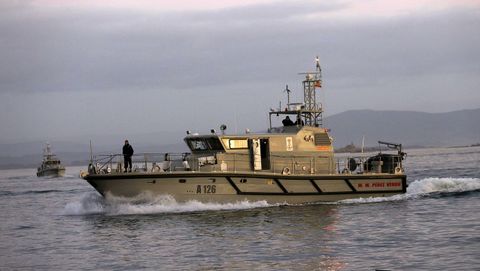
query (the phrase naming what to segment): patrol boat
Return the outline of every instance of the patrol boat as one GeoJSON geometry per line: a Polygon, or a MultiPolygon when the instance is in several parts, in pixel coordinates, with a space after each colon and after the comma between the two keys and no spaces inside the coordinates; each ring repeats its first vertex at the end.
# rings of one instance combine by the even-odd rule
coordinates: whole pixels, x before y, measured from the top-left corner
{"type": "Polygon", "coordinates": [[[65,172],[65,168],[61,163],[61,162],[56,156],[56,155],[51,152],[51,147],[49,143],[47,143],[45,148],[44,151],[42,164],[37,168],[37,177],[42,177],[46,176],[55,177],[60,177],[64,176],[65,172]]]}
{"type": "Polygon", "coordinates": [[[270,203],[280,203],[297,204],[360,198],[389,196],[406,192],[407,181],[402,162],[405,157],[401,144],[378,142],[397,151],[393,153],[380,153],[370,157],[360,156],[335,158],[329,129],[322,127],[322,104],[317,102],[316,93],[322,88],[321,68],[317,57],[315,72],[301,73],[306,76],[303,81],[304,99],[303,103],[290,103],[290,89],[286,88],[288,99],[286,106],[270,110],[268,131],[261,133],[227,134],[225,125],[220,126],[221,134],[212,129],[210,134],[193,134],[188,131],[184,140],[191,152],[187,153],[147,153],[133,156],[134,168],[133,173],[124,173],[122,169],[123,155],[98,155],[92,158],[87,172],[81,172],[81,176],[103,196],[111,195],[131,198],[144,195],[169,195],[179,202],[194,200],[202,202],[216,202],[223,203],[243,201],[266,201],[270,203]],[[291,117],[291,121],[284,121],[285,125],[276,128],[272,123],[287,116],[291,117]]]}

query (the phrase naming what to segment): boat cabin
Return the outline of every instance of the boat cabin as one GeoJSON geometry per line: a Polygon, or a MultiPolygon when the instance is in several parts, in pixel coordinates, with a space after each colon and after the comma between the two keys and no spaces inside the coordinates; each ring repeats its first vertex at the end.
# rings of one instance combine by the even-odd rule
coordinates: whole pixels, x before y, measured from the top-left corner
{"type": "Polygon", "coordinates": [[[335,169],[333,158],[333,150],[330,138],[325,128],[302,126],[292,126],[290,127],[281,127],[271,130],[276,132],[261,134],[226,135],[188,135],[184,140],[190,149],[194,163],[198,162],[200,167],[211,165],[213,171],[218,163],[221,171],[253,171],[289,174],[302,174],[326,174],[333,173],[335,169]]]}
{"type": "MultiPolygon", "coordinates": [[[[287,86],[285,91],[288,95],[287,103],[285,108],[271,109],[269,113],[269,121],[270,125],[267,133],[235,135],[216,135],[212,129],[212,135],[189,135],[184,139],[192,153],[194,163],[198,163],[199,167],[208,167],[212,170],[216,170],[215,165],[220,164],[220,171],[243,171],[266,172],[288,174],[331,174],[335,172],[335,164],[333,154],[332,140],[326,129],[321,127],[322,123],[322,105],[316,101],[315,89],[321,87],[321,72],[318,58],[315,72],[307,72],[303,82],[304,94],[304,101],[300,103],[290,103],[290,91],[287,86]],[[284,117],[281,127],[273,127],[272,122],[272,117],[284,117]]],[[[222,131],[227,127],[222,125],[222,131]]]]}

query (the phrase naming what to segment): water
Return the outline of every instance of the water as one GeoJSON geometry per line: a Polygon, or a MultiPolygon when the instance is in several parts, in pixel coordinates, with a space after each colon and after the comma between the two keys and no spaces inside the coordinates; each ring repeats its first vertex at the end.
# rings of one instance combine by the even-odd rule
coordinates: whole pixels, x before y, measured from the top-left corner
{"type": "Polygon", "coordinates": [[[248,270],[478,270],[480,264],[480,148],[456,148],[452,149],[435,149],[409,150],[406,165],[410,185],[406,194],[392,197],[295,206],[269,205],[265,202],[242,202],[235,204],[205,204],[194,202],[179,204],[169,197],[141,198],[130,201],[119,199],[104,200],[88,184],[77,177],[80,168],[68,168],[65,178],[36,178],[34,169],[0,170],[0,270],[248,270]]]}

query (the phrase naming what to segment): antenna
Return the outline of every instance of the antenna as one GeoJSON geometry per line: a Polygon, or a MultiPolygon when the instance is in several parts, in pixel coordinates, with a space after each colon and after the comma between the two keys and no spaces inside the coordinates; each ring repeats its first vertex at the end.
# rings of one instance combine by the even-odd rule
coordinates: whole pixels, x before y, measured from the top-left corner
{"type": "Polygon", "coordinates": [[[51,153],[51,149],[50,144],[47,140],[46,145],[46,146],[44,150],[45,155],[50,155],[51,153]]]}
{"type": "Polygon", "coordinates": [[[90,164],[93,164],[93,155],[92,146],[92,142],[90,139],[90,164]]]}
{"type": "Polygon", "coordinates": [[[291,91],[288,87],[288,85],[286,85],[286,87],[284,91],[285,92],[287,93],[287,108],[289,107],[290,103],[290,95],[291,91]]]}
{"type": "Polygon", "coordinates": [[[320,61],[318,56],[316,56],[315,61],[316,61],[316,65],[315,82],[315,87],[321,88],[322,86],[322,76],[321,72],[320,61]]]}
{"type": "Polygon", "coordinates": [[[364,153],[365,140],[365,136],[363,134],[362,140],[361,153],[364,153]]]}

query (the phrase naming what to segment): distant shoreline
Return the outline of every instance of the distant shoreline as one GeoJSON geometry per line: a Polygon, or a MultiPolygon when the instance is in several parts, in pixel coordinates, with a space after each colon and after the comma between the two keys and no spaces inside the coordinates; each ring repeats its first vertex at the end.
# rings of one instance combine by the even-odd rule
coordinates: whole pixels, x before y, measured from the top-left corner
{"type": "MultiPolygon", "coordinates": [[[[40,165],[41,161],[37,163],[33,163],[19,164],[20,163],[12,164],[0,164],[0,170],[23,169],[36,169],[40,165]]],[[[424,149],[447,148],[452,148],[450,149],[459,148],[469,148],[480,147],[480,143],[470,144],[472,145],[460,146],[449,146],[443,147],[411,146],[407,146],[403,148],[407,150],[418,149],[424,149]]],[[[354,146],[347,145],[346,147],[334,149],[334,154],[349,153],[361,153],[361,148],[354,146]]],[[[89,162],[87,159],[83,161],[75,161],[63,163],[66,167],[84,166],[87,167],[89,162]]],[[[380,151],[378,146],[376,147],[365,147],[364,150],[365,153],[377,152],[380,151]]],[[[0,157],[1,158],[9,158],[7,157],[0,157]]]]}
{"type": "MultiPolygon", "coordinates": [[[[37,169],[41,162],[41,161],[37,164],[8,164],[0,165],[0,170],[20,169],[37,169]]],[[[63,163],[61,163],[65,165],[65,167],[83,166],[87,167],[89,162],[88,160],[84,161],[77,161],[66,164],[63,163]]]]}
{"type": "MultiPolygon", "coordinates": [[[[438,146],[434,147],[430,146],[408,146],[402,148],[406,149],[425,149],[446,148],[467,148],[480,147],[480,143],[475,143],[475,144],[460,146],[450,146],[442,147],[438,146]]],[[[362,152],[361,148],[356,146],[352,144],[350,144],[344,147],[334,149],[334,153],[360,153],[362,152]]],[[[374,152],[379,151],[379,147],[378,146],[374,147],[364,147],[364,152],[374,152]]]]}

